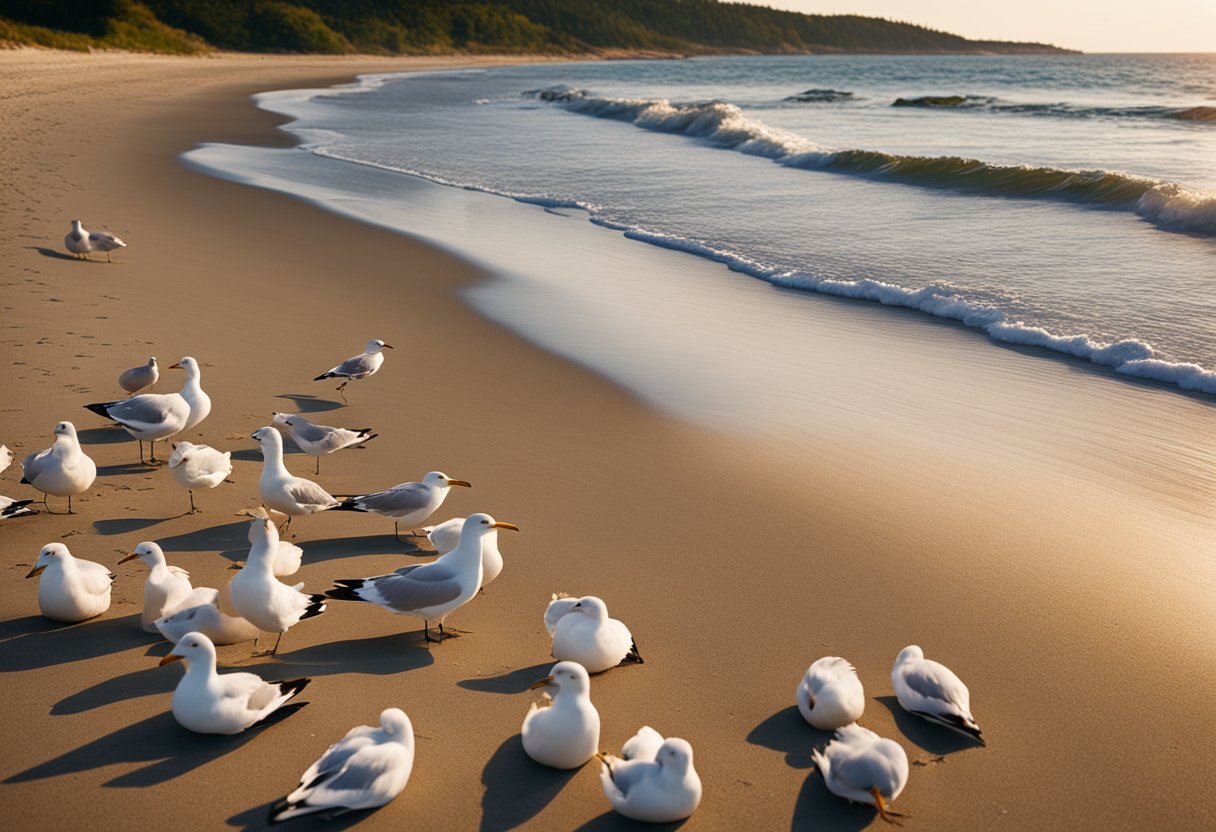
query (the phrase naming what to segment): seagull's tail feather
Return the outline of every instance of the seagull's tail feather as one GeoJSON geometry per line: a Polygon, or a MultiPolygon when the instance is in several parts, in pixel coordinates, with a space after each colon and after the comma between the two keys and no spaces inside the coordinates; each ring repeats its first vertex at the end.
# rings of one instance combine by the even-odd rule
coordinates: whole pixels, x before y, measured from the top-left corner
{"type": "Polygon", "coordinates": [[[112,401],[108,402],[94,403],[82,405],[88,410],[104,418],[110,419],[111,418],[108,413],[108,408],[117,403],[117,402],[112,401]]]}
{"type": "Polygon", "coordinates": [[[644,661],[639,652],[636,644],[636,640],[631,640],[631,646],[629,651],[622,660],[620,664],[642,664],[644,661]]]}
{"type": "Polygon", "coordinates": [[[362,601],[366,600],[358,594],[359,589],[363,587],[364,582],[361,578],[360,580],[340,580],[336,582],[340,585],[329,590],[325,594],[327,598],[337,600],[362,601]]]}
{"type": "Polygon", "coordinates": [[[368,510],[357,503],[359,496],[347,498],[337,505],[333,507],[333,510],[346,511],[354,511],[367,512],[368,510]]]}
{"type": "Polygon", "coordinates": [[[317,616],[326,611],[326,596],[321,594],[309,595],[311,603],[306,608],[300,619],[301,620],[317,616]]]}
{"type": "Polygon", "coordinates": [[[986,742],[983,738],[981,730],[976,723],[956,714],[930,714],[922,712],[915,712],[928,720],[970,736],[982,745],[986,746],[986,742]]]}
{"type": "MultiPolygon", "coordinates": [[[[255,728],[266,728],[283,720],[290,716],[309,704],[308,702],[291,702],[280,707],[273,711],[262,719],[250,726],[247,730],[255,728]]],[[[295,681],[301,681],[306,684],[309,680],[305,679],[295,681]]],[[[299,689],[303,688],[302,684],[299,689]]]]}
{"type": "Polygon", "coordinates": [[[295,696],[305,689],[311,681],[311,677],[303,677],[294,679],[277,682],[281,694],[286,695],[290,698],[295,696]]]}
{"type": "Polygon", "coordinates": [[[0,511],[0,516],[7,518],[19,516],[37,514],[37,510],[27,507],[35,501],[31,500],[20,500],[12,503],[0,511]]]}
{"type": "Polygon", "coordinates": [[[314,381],[319,381],[338,376],[334,373],[328,371],[314,378],[314,381]]]}
{"type": "Polygon", "coordinates": [[[371,427],[366,429],[360,429],[356,431],[360,436],[360,441],[356,444],[362,444],[376,438],[380,435],[372,432],[371,427]]]}
{"type": "Polygon", "coordinates": [[[328,807],[310,805],[305,801],[293,803],[286,798],[282,798],[270,808],[268,819],[271,824],[279,823],[299,816],[322,811],[328,807]]]}

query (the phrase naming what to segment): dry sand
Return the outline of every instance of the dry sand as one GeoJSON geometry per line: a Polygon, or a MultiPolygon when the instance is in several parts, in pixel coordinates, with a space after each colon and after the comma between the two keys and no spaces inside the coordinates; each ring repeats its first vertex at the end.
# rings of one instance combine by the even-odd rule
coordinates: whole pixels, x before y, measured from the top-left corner
{"type": "MultiPolygon", "coordinates": [[[[345,81],[357,72],[472,63],[464,60],[182,59],[0,51],[1,228],[0,439],[20,456],[48,445],[54,422],[73,419],[100,474],[74,515],[42,514],[0,526],[7,561],[0,587],[0,656],[7,736],[0,764],[5,825],[15,829],[261,827],[267,808],[329,743],[392,704],[409,712],[418,735],[415,771],[405,793],[386,809],[337,822],[372,829],[615,829],[594,767],[563,774],[530,763],[517,740],[530,684],[551,666],[541,614],[550,591],[599,594],[633,630],[646,664],[610,671],[592,681],[608,750],[645,724],[692,741],[706,794],[688,829],[857,829],[879,820],[827,794],[808,753],[827,738],[800,722],[792,695],[803,669],[819,655],[841,654],[857,665],[869,696],[863,724],[904,744],[914,765],[900,808],[918,829],[1202,828],[1211,821],[1214,662],[1211,500],[1179,508],[1106,483],[1099,493],[1042,465],[944,459],[894,435],[886,447],[804,437],[790,446],[711,433],[654,413],[614,386],[489,324],[458,302],[456,288],[487,275],[419,242],[335,217],[307,204],[190,172],[175,157],[200,140],[287,142],[246,98],[252,91],[345,81]],[[168,647],[138,629],[144,569],[137,562],[118,567],[112,609],[99,619],[66,627],[39,617],[34,582],[22,580],[43,543],[63,539],[78,556],[111,564],[142,540],[157,540],[198,585],[222,586],[247,547],[236,510],[255,504],[260,460],[249,432],[296,405],[323,423],[374,428],[382,435],[366,449],[325,457],[318,480],[336,494],[385,487],[438,468],[475,485],[452,495],[441,516],[487,511],[524,529],[501,537],[507,568],[495,584],[448,622],[472,633],[427,650],[414,621],[340,602],[287,634],[278,658],[250,660],[247,644],[220,648],[220,666],[252,668],[267,678],[313,677],[305,709],[266,731],[236,738],[198,737],[176,726],[168,707],[181,670],[155,666],[168,647]],[[235,451],[234,484],[196,495],[203,514],[180,516],[187,499],[165,471],[137,467],[135,444],[80,407],[118,395],[117,372],[147,357],[198,356],[214,411],[188,438],[235,451]],[[969,685],[989,746],[983,750],[899,712],[888,681],[891,660],[910,641],[953,667],[969,685]],[[358,349],[369,336],[396,344],[379,376],[349,388],[349,408],[313,376],[358,349]],[[113,231],[131,243],[110,265],[69,260],[60,244],[72,216],[113,231]],[[366,290],[317,301],[333,285],[366,290]]],[[[1104,425],[1151,406],[1164,417],[1151,440],[1166,451],[1215,432],[1208,402],[1077,372],[1067,382],[1023,389],[1045,413],[1100,406],[1104,425]]],[[[415,561],[382,518],[334,513],[297,520],[292,531],[306,553],[299,577],[311,591],[415,561]]],[[[1179,482],[1210,482],[1210,463],[1179,457],[1179,482]]],[[[16,466],[0,477],[0,494],[32,497],[16,466]]],[[[973,406],[963,382],[939,406],[956,417],[973,406]]],[[[1004,361],[1017,371],[1043,359],[1009,351],[1004,361]]],[[[311,477],[311,458],[288,456],[291,469],[311,477]]],[[[991,350],[982,340],[955,336],[959,349],[991,350]]],[[[173,390],[179,376],[166,369],[158,390],[173,390]]]]}

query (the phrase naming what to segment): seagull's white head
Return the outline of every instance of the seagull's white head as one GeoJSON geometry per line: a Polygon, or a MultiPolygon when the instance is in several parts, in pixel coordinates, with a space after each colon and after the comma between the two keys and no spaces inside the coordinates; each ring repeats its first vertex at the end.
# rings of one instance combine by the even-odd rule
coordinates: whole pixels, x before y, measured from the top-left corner
{"type": "Polygon", "coordinates": [[[171,652],[163,657],[158,664],[162,666],[184,658],[188,662],[211,660],[213,664],[216,654],[214,643],[205,635],[198,632],[190,632],[181,638],[171,652]]]}
{"type": "Polygon", "coordinates": [[[902,650],[898,655],[895,661],[896,666],[911,660],[920,660],[924,658],[923,650],[919,646],[911,645],[902,650]]]}
{"type": "Polygon", "coordinates": [[[583,596],[573,606],[570,611],[574,613],[586,615],[595,620],[606,620],[608,616],[607,606],[603,600],[594,596],[583,596]]]}
{"type": "Polygon", "coordinates": [[[381,728],[388,737],[398,741],[403,741],[407,739],[412,739],[413,733],[412,724],[407,715],[400,708],[386,708],[380,715],[380,722],[381,728]]]}
{"type": "Polygon", "coordinates": [[[532,684],[529,690],[545,687],[556,687],[558,691],[575,694],[584,693],[589,693],[590,685],[590,678],[588,672],[581,664],[571,661],[562,661],[554,665],[548,676],[532,684]]]}
{"type": "Polygon", "coordinates": [[[157,358],[154,356],[150,356],[148,360],[148,367],[157,367],[157,358]]]}
{"type": "Polygon", "coordinates": [[[442,472],[438,471],[431,471],[426,474],[422,481],[423,484],[433,488],[448,488],[452,486],[472,487],[470,483],[464,480],[452,479],[442,472]]]}
{"type": "Polygon", "coordinates": [[[251,438],[258,442],[264,448],[275,446],[282,447],[282,441],[281,435],[272,427],[268,426],[263,426],[250,434],[251,438]]]}
{"type": "Polygon", "coordinates": [[[519,527],[511,523],[497,521],[490,515],[483,513],[479,513],[468,516],[462,526],[461,537],[462,542],[467,536],[479,538],[493,530],[501,528],[519,531],[519,527]]]}
{"type": "Polygon", "coordinates": [[[58,437],[61,436],[69,437],[73,439],[77,439],[77,433],[73,423],[69,421],[64,421],[57,424],[53,430],[54,435],[58,437]]]}
{"type": "Polygon", "coordinates": [[[70,221],[74,230],[80,230],[82,227],[82,221],[78,219],[73,219],[70,221]]]}
{"type": "Polygon", "coordinates": [[[187,373],[188,377],[194,377],[198,376],[200,372],[200,368],[196,359],[189,356],[185,356],[176,363],[170,366],[170,369],[184,369],[187,373]]]}
{"type": "Polygon", "coordinates": [[[70,552],[67,546],[61,543],[51,543],[45,545],[40,552],[32,570],[27,574],[27,578],[38,576],[46,569],[55,564],[71,558],[70,552]]]}
{"type": "Polygon", "coordinates": [[[669,738],[664,741],[656,755],[655,761],[659,764],[665,774],[669,773],[681,779],[693,766],[693,751],[691,745],[685,740],[678,738],[669,738]]]}
{"type": "Polygon", "coordinates": [[[158,565],[163,565],[165,562],[163,551],[159,545],[154,542],[146,541],[139,544],[132,552],[121,559],[118,563],[122,564],[137,558],[150,568],[150,569],[158,565]]]}
{"type": "Polygon", "coordinates": [[[365,350],[365,354],[375,354],[380,352],[384,349],[393,349],[392,345],[390,345],[383,341],[378,339],[373,339],[368,341],[365,350]]]}
{"type": "Polygon", "coordinates": [[[289,426],[294,424],[293,419],[296,417],[292,414],[274,412],[272,415],[272,421],[273,425],[278,426],[282,425],[289,426]]]}

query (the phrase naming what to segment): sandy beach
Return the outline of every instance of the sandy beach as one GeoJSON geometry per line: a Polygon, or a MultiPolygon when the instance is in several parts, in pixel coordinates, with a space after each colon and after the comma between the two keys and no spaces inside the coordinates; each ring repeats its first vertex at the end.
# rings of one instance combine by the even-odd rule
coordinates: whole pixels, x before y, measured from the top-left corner
{"type": "MultiPolygon", "coordinates": [[[[852,317],[871,316],[851,355],[833,356],[829,395],[867,410],[870,418],[786,436],[720,432],[683,422],[473,312],[457,292],[496,279],[446,252],[277,194],[201,175],[177,158],[200,142],[294,143],[248,96],[258,91],[346,82],[359,73],[475,65],[475,59],[170,58],[0,49],[2,275],[0,440],[19,458],[49,445],[55,422],[72,419],[100,474],[71,515],[44,513],[0,525],[7,561],[0,593],[0,662],[10,736],[0,760],[0,793],[12,829],[263,828],[267,810],[330,743],[391,705],[408,712],[418,736],[415,768],[406,791],[388,807],[328,824],[373,829],[603,829],[630,826],[608,810],[595,764],[564,774],[531,763],[518,740],[531,684],[553,664],[541,615],[551,592],[599,595],[632,630],[645,663],[592,678],[604,749],[614,751],[643,724],[692,742],[706,796],[687,829],[859,829],[882,821],[826,792],[809,754],[829,738],[801,721],[793,691],[808,663],[827,654],[849,658],[866,687],[865,726],[904,745],[913,767],[898,804],[908,829],[1181,829],[1207,826],[1216,659],[1216,560],[1215,412],[1210,399],[1108,377],[1081,363],[993,346],[972,332],[846,301],[815,300],[827,341],[850,336],[852,317]],[[220,664],[277,679],[311,676],[306,708],[270,729],[233,738],[190,735],[168,713],[180,668],[156,666],[169,647],[139,629],[144,567],[116,562],[142,540],[156,540],[198,586],[224,586],[248,548],[239,509],[255,506],[261,459],[249,432],[295,409],[324,424],[376,429],[374,443],[323,458],[317,480],[333,494],[366,493],[439,469],[474,485],[451,495],[437,519],[484,510],[523,529],[500,538],[507,565],[496,583],[448,621],[468,634],[428,649],[415,620],[341,602],[289,631],[276,658],[250,659],[248,644],[220,648],[220,664]],[[117,373],[153,354],[166,366],[186,354],[198,358],[214,410],[186,439],[233,451],[235,483],[194,495],[203,513],[183,516],[188,499],[165,470],[140,467],[134,441],[81,406],[118,397],[117,373]],[[985,749],[900,711],[888,677],[897,652],[915,642],[968,683],[985,749]],[[114,604],[103,617],[67,627],[41,618],[29,571],[41,545],[54,540],[115,569],[114,604]],[[348,387],[349,407],[315,377],[375,336],[395,345],[379,375],[348,387]],[[61,242],[75,216],[128,241],[111,263],[73,261],[61,242]],[[884,400],[922,409],[923,419],[876,433],[884,400]],[[986,453],[951,452],[938,427],[962,430],[986,453]],[[882,352],[902,355],[920,374],[875,370],[882,352]]],[[[306,554],[298,577],[310,592],[414,562],[431,550],[395,541],[387,519],[333,512],[296,520],[290,532],[306,554]]],[[[16,464],[0,476],[0,495],[34,498],[16,464]]],[[[292,472],[313,478],[311,457],[288,455],[292,472]]],[[[181,374],[164,369],[157,391],[177,390],[181,374]]]]}

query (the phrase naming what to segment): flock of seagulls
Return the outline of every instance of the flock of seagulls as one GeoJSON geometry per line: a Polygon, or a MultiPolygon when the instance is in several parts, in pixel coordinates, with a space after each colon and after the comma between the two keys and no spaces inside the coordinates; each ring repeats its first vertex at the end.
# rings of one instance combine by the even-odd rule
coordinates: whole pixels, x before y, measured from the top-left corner
{"type": "MultiPolygon", "coordinates": [[[[239,514],[249,518],[249,553],[225,588],[193,587],[188,571],[169,564],[159,544],[145,540],[117,563],[138,560],[147,568],[140,625],[174,643],[160,665],[184,660],[186,669],[172,696],[170,711],[184,728],[199,733],[232,735],[282,719],[306,703],[292,702],[311,681],[307,678],[268,682],[252,672],[218,672],[215,646],[253,641],[253,655],[274,655],[289,629],[325,613],[333,601],[361,602],[421,621],[424,641],[436,644],[457,634],[444,627],[448,618],[479,595],[504,570],[498,532],[520,527],[480,512],[412,530],[429,537],[439,557],[385,574],[341,580],[324,592],[306,592],[303,582],[283,582],[300,569],[304,549],[280,538],[293,519],[331,510],[371,513],[394,520],[394,530],[423,523],[438,511],[452,488],[471,484],[437,471],[379,492],[337,497],[312,480],[292,475],[284,464],[282,431],[315,460],[344,448],[364,446],[376,433],[314,424],[300,415],[275,413],[271,423],[249,434],[261,446],[260,504],[239,514]],[[274,634],[274,645],[258,653],[259,639],[274,634]]],[[[622,665],[644,663],[632,633],[600,597],[553,595],[542,613],[556,665],[531,687],[543,693],[524,716],[520,731],[524,752],[539,765],[572,770],[598,759],[602,790],[614,810],[629,819],[671,823],[689,817],[701,802],[703,790],[690,743],[643,726],[615,756],[600,750],[600,716],[591,699],[591,677],[622,665]]],[[[897,825],[903,816],[890,808],[908,783],[909,763],[902,746],[859,725],[866,699],[854,667],[842,657],[823,657],[809,667],[794,692],[798,710],[812,727],[835,732],[832,741],[812,755],[829,791],[850,801],[872,805],[881,819],[897,825]]],[[[398,708],[383,710],[378,727],[359,725],[327,749],[269,814],[274,823],[310,813],[372,809],[387,804],[406,788],[414,765],[414,732],[408,716],[398,708]]],[[[142,392],[159,381],[156,358],[146,363],[122,372],[118,382],[129,398],[85,406],[120,426],[149,450],[147,464],[155,465],[155,442],[169,440],[201,423],[212,409],[195,358],[184,357],[170,369],[184,369],[187,380],[179,393],[142,392]]],[[[39,577],[37,603],[44,617],[78,623],[108,610],[114,575],[107,566],[73,557],[65,544],[44,545],[28,577],[39,577]]],[[[912,645],[900,652],[890,675],[900,705],[911,713],[985,743],[970,710],[969,690],[953,672],[912,645]]],[[[82,450],[72,422],[57,423],[53,445],[22,460],[23,481],[48,496],[72,498],[90,489],[97,465],[82,450]]],[[[232,474],[231,453],[181,440],[174,445],[167,466],[174,480],[189,493],[190,513],[195,513],[194,490],[216,488],[232,474]]],[[[363,352],[317,377],[350,380],[365,379],[380,370],[388,344],[373,338],[363,352]]],[[[31,500],[0,499],[4,518],[35,512],[31,500]]],[[[106,250],[75,222],[68,245],[106,250]]],[[[13,454],[0,445],[0,472],[10,464],[13,454]]]]}

